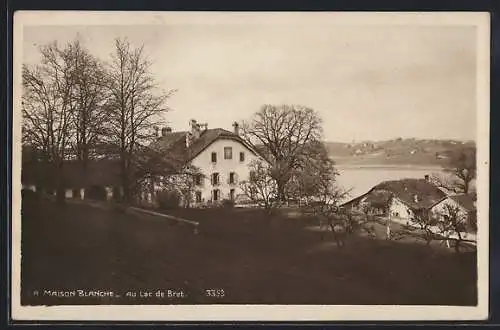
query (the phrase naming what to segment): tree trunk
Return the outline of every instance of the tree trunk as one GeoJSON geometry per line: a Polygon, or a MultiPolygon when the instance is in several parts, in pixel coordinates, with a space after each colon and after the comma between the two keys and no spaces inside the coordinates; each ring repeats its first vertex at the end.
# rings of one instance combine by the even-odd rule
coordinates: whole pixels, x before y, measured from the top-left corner
{"type": "Polygon", "coordinates": [[[283,203],[286,202],[285,185],[287,184],[282,180],[276,180],[276,184],[278,187],[278,201],[283,203]]]}
{"type": "Polygon", "coordinates": [[[467,179],[465,179],[464,182],[464,194],[469,194],[470,186],[470,181],[467,179]]]}
{"type": "Polygon", "coordinates": [[[56,175],[56,200],[58,204],[64,204],[65,202],[65,186],[64,181],[63,166],[63,162],[61,161],[60,160],[56,166],[57,170],[56,175]]]}
{"type": "Polygon", "coordinates": [[[127,162],[124,156],[122,154],[121,167],[121,182],[123,190],[123,201],[125,204],[129,204],[131,200],[130,188],[129,177],[127,162]]]}
{"type": "Polygon", "coordinates": [[[389,216],[386,223],[386,239],[389,240],[391,239],[391,229],[390,225],[391,221],[390,216],[389,216]]]}

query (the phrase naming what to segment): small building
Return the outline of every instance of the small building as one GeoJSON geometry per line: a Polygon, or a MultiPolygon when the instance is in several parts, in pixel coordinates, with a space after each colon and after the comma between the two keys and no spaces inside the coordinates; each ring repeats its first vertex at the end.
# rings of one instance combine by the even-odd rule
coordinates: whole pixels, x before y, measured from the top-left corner
{"type": "Polygon", "coordinates": [[[363,208],[367,208],[373,213],[377,213],[381,215],[391,216],[396,221],[400,220],[404,222],[411,219],[416,215],[420,215],[427,214],[431,207],[445,198],[446,194],[430,182],[427,176],[423,179],[408,179],[385,181],[377,185],[364,194],[342,205],[344,207],[355,209],[363,208]]]}
{"type": "Polygon", "coordinates": [[[456,195],[451,195],[444,198],[440,201],[432,206],[430,210],[432,216],[439,218],[447,217],[449,212],[450,206],[452,209],[456,209],[457,212],[456,216],[460,219],[462,219],[467,222],[468,231],[476,232],[477,226],[476,220],[477,216],[477,211],[474,199],[470,195],[462,194],[458,194],[456,195]]]}
{"type": "Polygon", "coordinates": [[[104,159],[89,160],[85,169],[80,162],[71,160],[65,161],[61,169],[56,169],[49,163],[41,161],[26,160],[22,162],[21,181],[23,189],[40,192],[49,195],[55,195],[57,188],[57,181],[61,180],[64,193],[66,198],[90,199],[101,200],[117,199],[121,196],[120,179],[120,168],[118,160],[104,159]]]}

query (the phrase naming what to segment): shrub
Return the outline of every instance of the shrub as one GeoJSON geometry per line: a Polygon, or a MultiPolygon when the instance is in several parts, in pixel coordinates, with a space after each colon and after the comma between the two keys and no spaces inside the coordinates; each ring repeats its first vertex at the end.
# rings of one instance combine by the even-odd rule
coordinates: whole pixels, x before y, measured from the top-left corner
{"type": "Polygon", "coordinates": [[[157,198],[158,206],[162,209],[168,210],[171,209],[175,209],[179,207],[180,205],[180,198],[181,200],[179,193],[175,191],[162,191],[158,193],[157,198]]]}
{"type": "Polygon", "coordinates": [[[226,199],[222,201],[222,206],[225,208],[233,208],[235,204],[233,200],[226,199]]]}

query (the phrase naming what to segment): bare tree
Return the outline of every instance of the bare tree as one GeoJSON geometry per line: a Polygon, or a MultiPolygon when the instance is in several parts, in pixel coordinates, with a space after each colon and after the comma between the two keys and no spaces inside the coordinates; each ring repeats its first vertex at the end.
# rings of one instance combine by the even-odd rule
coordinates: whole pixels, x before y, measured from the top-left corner
{"type": "Polygon", "coordinates": [[[277,185],[275,180],[272,176],[272,169],[270,165],[261,160],[254,160],[249,165],[250,175],[249,179],[240,182],[240,186],[244,194],[252,201],[262,205],[270,214],[276,205],[277,193],[277,185]]]}
{"type": "Polygon", "coordinates": [[[428,212],[418,212],[413,215],[410,221],[395,233],[395,239],[401,239],[407,237],[411,237],[425,241],[426,245],[430,246],[433,241],[437,241],[449,245],[450,241],[454,242],[454,248],[457,254],[464,243],[472,243],[475,241],[466,238],[465,234],[467,231],[469,216],[461,211],[457,205],[445,204],[442,211],[436,214],[431,214],[428,212]]]}
{"type": "Polygon", "coordinates": [[[447,242],[452,241],[454,242],[454,246],[455,252],[459,253],[463,243],[472,242],[475,241],[467,239],[465,235],[468,230],[471,224],[469,223],[470,217],[464,212],[462,212],[458,206],[449,204],[445,204],[443,210],[439,215],[442,220],[439,225],[439,232],[443,235],[447,242]]]}
{"type": "Polygon", "coordinates": [[[264,152],[268,157],[272,165],[272,170],[271,175],[276,180],[279,200],[284,202],[286,193],[286,185],[292,177],[293,170],[297,168],[303,155],[307,152],[307,148],[310,143],[321,139],[322,133],[321,119],[317,113],[313,110],[304,106],[288,105],[265,105],[255,114],[252,119],[242,124],[244,136],[252,142],[263,146],[264,152]]]}
{"type": "Polygon", "coordinates": [[[301,174],[297,176],[300,189],[306,197],[308,201],[304,211],[310,214],[318,220],[321,231],[326,225],[327,230],[332,235],[337,247],[342,248],[349,237],[363,233],[374,235],[372,215],[367,214],[351,212],[339,206],[351,192],[338,186],[336,182],[336,177],[338,174],[334,166],[334,162],[329,159],[322,143],[317,143],[310,151],[311,158],[304,160],[301,174]]]}
{"type": "Polygon", "coordinates": [[[106,122],[107,117],[103,107],[106,97],[105,91],[106,79],[105,71],[101,61],[95,57],[76,40],[70,46],[75,62],[75,85],[71,95],[74,111],[71,118],[74,127],[73,148],[77,160],[81,162],[85,175],[91,152],[105,133],[106,122]]]}
{"type": "Polygon", "coordinates": [[[136,198],[136,202],[140,202],[139,192],[145,192],[153,194],[155,186],[161,184],[164,177],[173,175],[182,164],[161,152],[146,146],[139,146],[134,153],[132,162],[131,175],[129,178],[130,190],[135,192],[134,197],[136,198]]]}
{"type": "Polygon", "coordinates": [[[449,159],[444,167],[445,177],[437,175],[432,175],[433,183],[449,191],[457,193],[470,194],[472,193],[471,184],[476,177],[476,147],[464,147],[452,153],[449,159]]]}
{"type": "Polygon", "coordinates": [[[115,51],[108,69],[107,78],[109,95],[106,105],[109,126],[108,139],[118,147],[121,167],[121,181],[125,202],[130,202],[132,195],[130,180],[132,176],[134,155],[139,145],[151,139],[155,135],[154,126],[162,123],[162,115],[167,111],[166,101],[173,92],[160,90],[151,72],[151,62],[147,59],[143,47],[133,48],[127,40],[116,39],[115,44],[115,51]]]}
{"type": "MultiPolygon", "coordinates": [[[[308,208],[310,213],[319,220],[321,230],[325,224],[328,231],[332,236],[338,248],[343,248],[350,237],[362,234],[367,234],[374,237],[375,233],[373,224],[374,218],[367,213],[349,211],[343,208],[339,207],[340,202],[345,198],[347,192],[335,186],[330,186],[319,195],[320,199],[311,204],[308,208]]],[[[324,235],[321,236],[323,240],[324,235]]]]}
{"type": "Polygon", "coordinates": [[[190,208],[194,198],[194,194],[197,186],[197,178],[203,178],[204,176],[198,167],[190,164],[186,164],[176,170],[174,174],[163,176],[161,182],[162,186],[171,191],[177,191],[181,196],[184,207],[190,208]]]}
{"type": "Polygon", "coordinates": [[[77,80],[76,75],[76,60],[73,45],[69,44],[63,50],[54,42],[40,48],[41,58],[41,63],[34,66],[24,65],[22,74],[23,90],[22,102],[23,120],[23,142],[30,145],[41,152],[44,161],[49,165],[50,171],[49,176],[53,177],[59,202],[64,200],[63,164],[68,155],[73,132],[71,117],[74,111],[74,105],[72,98],[77,80]]]}
{"type": "Polygon", "coordinates": [[[397,240],[409,237],[412,237],[416,239],[422,240],[427,244],[425,245],[430,247],[431,243],[436,240],[440,240],[442,237],[438,226],[439,222],[437,218],[431,216],[426,212],[416,212],[406,224],[402,224],[401,229],[393,233],[393,239],[397,240]]]}
{"type": "Polygon", "coordinates": [[[303,200],[307,203],[323,193],[325,188],[331,184],[335,184],[336,178],[339,174],[335,167],[335,162],[329,156],[324,144],[319,141],[314,141],[305,146],[303,154],[298,157],[298,164],[291,172],[291,178],[286,187],[287,197],[290,196],[297,198],[299,201],[303,200]]]}

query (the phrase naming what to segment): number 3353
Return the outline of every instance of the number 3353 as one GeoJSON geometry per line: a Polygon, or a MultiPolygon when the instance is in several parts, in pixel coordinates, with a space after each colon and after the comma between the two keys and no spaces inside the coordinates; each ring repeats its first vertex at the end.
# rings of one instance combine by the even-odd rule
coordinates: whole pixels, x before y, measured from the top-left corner
{"type": "Polygon", "coordinates": [[[221,298],[225,296],[225,293],[223,289],[206,289],[205,291],[205,295],[208,297],[221,298]]]}

